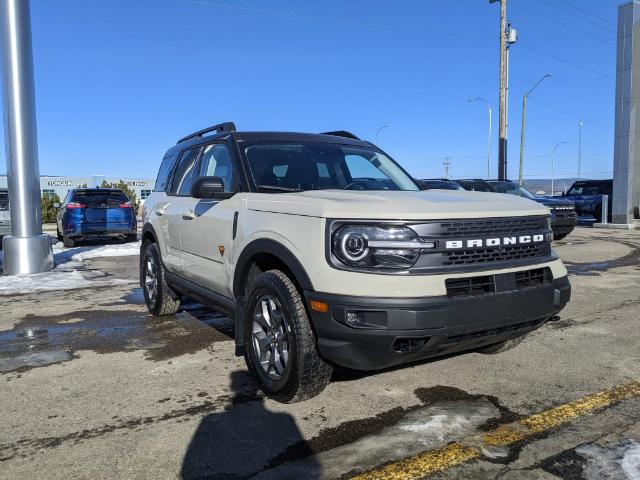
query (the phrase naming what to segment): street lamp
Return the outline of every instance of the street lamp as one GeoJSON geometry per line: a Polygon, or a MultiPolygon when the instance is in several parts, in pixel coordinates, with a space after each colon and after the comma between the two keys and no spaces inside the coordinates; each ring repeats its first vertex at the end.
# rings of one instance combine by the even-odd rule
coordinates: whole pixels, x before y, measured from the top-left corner
{"type": "Polygon", "coordinates": [[[561,141],[556,144],[553,149],[552,157],[551,172],[552,176],[551,181],[551,196],[555,195],[554,194],[555,166],[555,154],[556,150],[560,145],[569,143],[566,141],[561,141]]]}
{"type": "Polygon", "coordinates": [[[520,151],[519,179],[519,183],[522,187],[523,183],[523,171],[524,153],[525,137],[526,115],[527,99],[530,94],[547,78],[551,77],[553,74],[547,74],[542,76],[534,86],[523,95],[522,112],[521,138],[520,151]]]}
{"type": "Polygon", "coordinates": [[[378,137],[381,131],[386,128],[390,128],[389,127],[388,125],[384,125],[379,128],[378,129],[375,135],[375,139],[374,143],[378,144],[377,143],[378,137]]]}
{"type": "Polygon", "coordinates": [[[492,111],[491,107],[489,103],[485,98],[481,97],[476,97],[478,98],[469,99],[468,103],[479,101],[483,102],[487,105],[488,109],[488,146],[487,169],[487,179],[491,178],[490,177],[490,168],[492,149],[492,111]]]}

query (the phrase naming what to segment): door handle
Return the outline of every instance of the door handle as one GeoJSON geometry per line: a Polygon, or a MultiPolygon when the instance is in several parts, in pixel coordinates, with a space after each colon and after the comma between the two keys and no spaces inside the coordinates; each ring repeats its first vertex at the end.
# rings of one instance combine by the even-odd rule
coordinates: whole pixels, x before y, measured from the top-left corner
{"type": "Polygon", "coordinates": [[[182,218],[185,220],[192,220],[196,218],[197,216],[193,210],[189,210],[187,211],[182,213],[182,218]]]}

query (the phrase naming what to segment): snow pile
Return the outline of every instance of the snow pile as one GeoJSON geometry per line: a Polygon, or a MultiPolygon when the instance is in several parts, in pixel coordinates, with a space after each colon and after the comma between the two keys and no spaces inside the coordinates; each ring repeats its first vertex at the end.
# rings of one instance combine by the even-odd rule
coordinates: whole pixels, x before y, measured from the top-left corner
{"type": "Polygon", "coordinates": [[[586,480],[599,480],[603,479],[616,480],[640,480],[640,443],[635,440],[625,440],[615,444],[603,446],[594,443],[581,446],[576,449],[576,453],[586,459],[582,474],[586,480]]]}
{"type": "Polygon", "coordinates": [[[478,427],[489,419],[499,417],[499,411],[488,399],[480,398],[473,400],[443,401],[419,408],[408,413],[398,422],[370,435],[348,444],[293,462],[260,473],[255,477],[260,480],[274,480],[308,478],[339,478],[344,471],[369,469],[389,461],[414,455],[475,434],[478,427]]]}
{"type": "MultiPolygon", "coordinates": [[[[99,270],[91,270],[84,261],[88,259],[104,257],[135,256],[139,255],[140,242],[134,242],[125,244],[70,248],[64,249],[61,242],[53,245],[54,261],[56,265],[55,269],[49,272],[27,275],[0,275],[0,295],[9,295],[35,293],[39,292],[130,284],[135,282],[128,280],[114,278],[106,273],[99,270]]],[[[0,267],[2,264],[3,254],[0,250],[0,267]]]]}

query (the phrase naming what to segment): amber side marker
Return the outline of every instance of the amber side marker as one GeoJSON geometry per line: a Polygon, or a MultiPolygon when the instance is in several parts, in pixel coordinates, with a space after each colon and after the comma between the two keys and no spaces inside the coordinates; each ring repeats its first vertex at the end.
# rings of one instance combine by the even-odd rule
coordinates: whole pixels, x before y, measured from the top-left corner
{"type": "Polygon", "coordinates": [[[327,313],[329,309],[329,307],[327,303],[313,300],[310,301],[310,306],[312,310],[322,313],[327,313]]]}
{"type": "Polygon", "coordinates": [[[582,416],[613,405],[622,400],[640,396],[640,381],[636,381],[608,389],[550,409],[512,423],[506,424],[479,436],[473,437],[467,442],[455,442],[443,447],[391,463],[383,467],[351,477],[358,480],[410,480],[423,478],[482,456],[481,450],[482,446],[508,446],[565,424],[582,416]]]}

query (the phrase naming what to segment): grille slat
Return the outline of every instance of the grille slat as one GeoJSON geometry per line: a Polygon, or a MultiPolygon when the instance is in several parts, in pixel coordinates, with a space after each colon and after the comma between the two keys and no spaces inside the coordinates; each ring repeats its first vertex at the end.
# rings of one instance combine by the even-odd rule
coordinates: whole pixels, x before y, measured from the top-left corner
{"type": "Polygon", "coordinates": [[[465,250],[457,250],[449,252],[444,252],[444,258],[442,264],[446,266],[485,263],[491,263],[518,260],[541,256],[545,256],[550,254],[550,246],[548,242],[538,244],[516,245],[496,248],[484,248],[465,250]]]}
{"type": "Polygon", "coordinates": [[[533,231],[543,230],[547,228],[547,222],[546,217],[541,216],[537,217],[521,217],[511,218],[489,219],[468,220],[444,222],[440,224],[442,229],[439,235],[443,238],[483,236],[494,235],[511,235],[533,231]]]}

